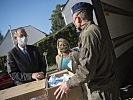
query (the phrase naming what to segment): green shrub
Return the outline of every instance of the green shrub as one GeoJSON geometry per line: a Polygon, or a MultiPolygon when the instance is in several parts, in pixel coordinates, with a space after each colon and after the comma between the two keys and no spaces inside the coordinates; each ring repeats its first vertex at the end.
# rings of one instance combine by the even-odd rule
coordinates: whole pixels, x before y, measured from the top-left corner
{"type": "Polygon", "coordinates": [[[6,56],[1,56],[0,59],[0,70],[2,71],[6,71],[6,56]]]}

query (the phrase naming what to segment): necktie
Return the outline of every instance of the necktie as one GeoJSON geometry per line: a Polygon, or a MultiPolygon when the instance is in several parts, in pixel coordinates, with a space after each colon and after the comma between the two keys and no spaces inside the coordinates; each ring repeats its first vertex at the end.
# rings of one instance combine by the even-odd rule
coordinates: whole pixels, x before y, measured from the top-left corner
{"type": "Polygon", "coordinates": [[[24,52],[23,50],[26,60],[29,61],[30,61],[29,55],[26,49],[24,49],[24,52]]]}

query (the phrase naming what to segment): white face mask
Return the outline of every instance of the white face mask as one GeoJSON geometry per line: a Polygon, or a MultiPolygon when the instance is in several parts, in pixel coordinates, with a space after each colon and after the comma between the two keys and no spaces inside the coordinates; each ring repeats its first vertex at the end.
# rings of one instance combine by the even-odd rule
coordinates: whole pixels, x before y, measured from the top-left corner
{"type": "Polygon", "coordinates": [[[27,45],[27,41],[28,41],[27,37],[23,36],[22,38],[18,38],[18,44],[21,46],[26,46],[27,45]]]}

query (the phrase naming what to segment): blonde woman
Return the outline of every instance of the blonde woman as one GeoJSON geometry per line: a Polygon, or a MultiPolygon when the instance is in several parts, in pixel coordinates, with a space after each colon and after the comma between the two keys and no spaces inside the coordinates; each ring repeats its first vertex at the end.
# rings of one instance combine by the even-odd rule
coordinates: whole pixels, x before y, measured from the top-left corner
{"type": "Polygon", "coordinates": [[[57,45],[58,55],[56,57],[56,61],[57,67],[59,70],[63,70],[66,69],[73,72],[74,74],[76,70],[79,62],[78,59],[78,52],[76,51],[72,51],[70,48],[70,46],[67,40],[63,38],[61,38],[57,40],[57,45]]]}

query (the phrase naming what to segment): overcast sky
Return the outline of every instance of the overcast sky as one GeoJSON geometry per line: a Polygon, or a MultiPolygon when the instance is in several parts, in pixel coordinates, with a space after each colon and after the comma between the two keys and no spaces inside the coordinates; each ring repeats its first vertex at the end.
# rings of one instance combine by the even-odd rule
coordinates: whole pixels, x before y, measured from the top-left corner
{"type": "Polygon", "coordinates": [[[51,25],[51,21],[49,20],[51,16],[53,10],[55,10],[57,4],[64,4],[68,1],[66,0],[0,0],[0,29],[1,33],[5,36],[6,33],[9,28],[9,26],[10,24],[12,29],[17,29],[15,28],[31,25],[44,32],[48,34],[50,33],[51,25]]]}

